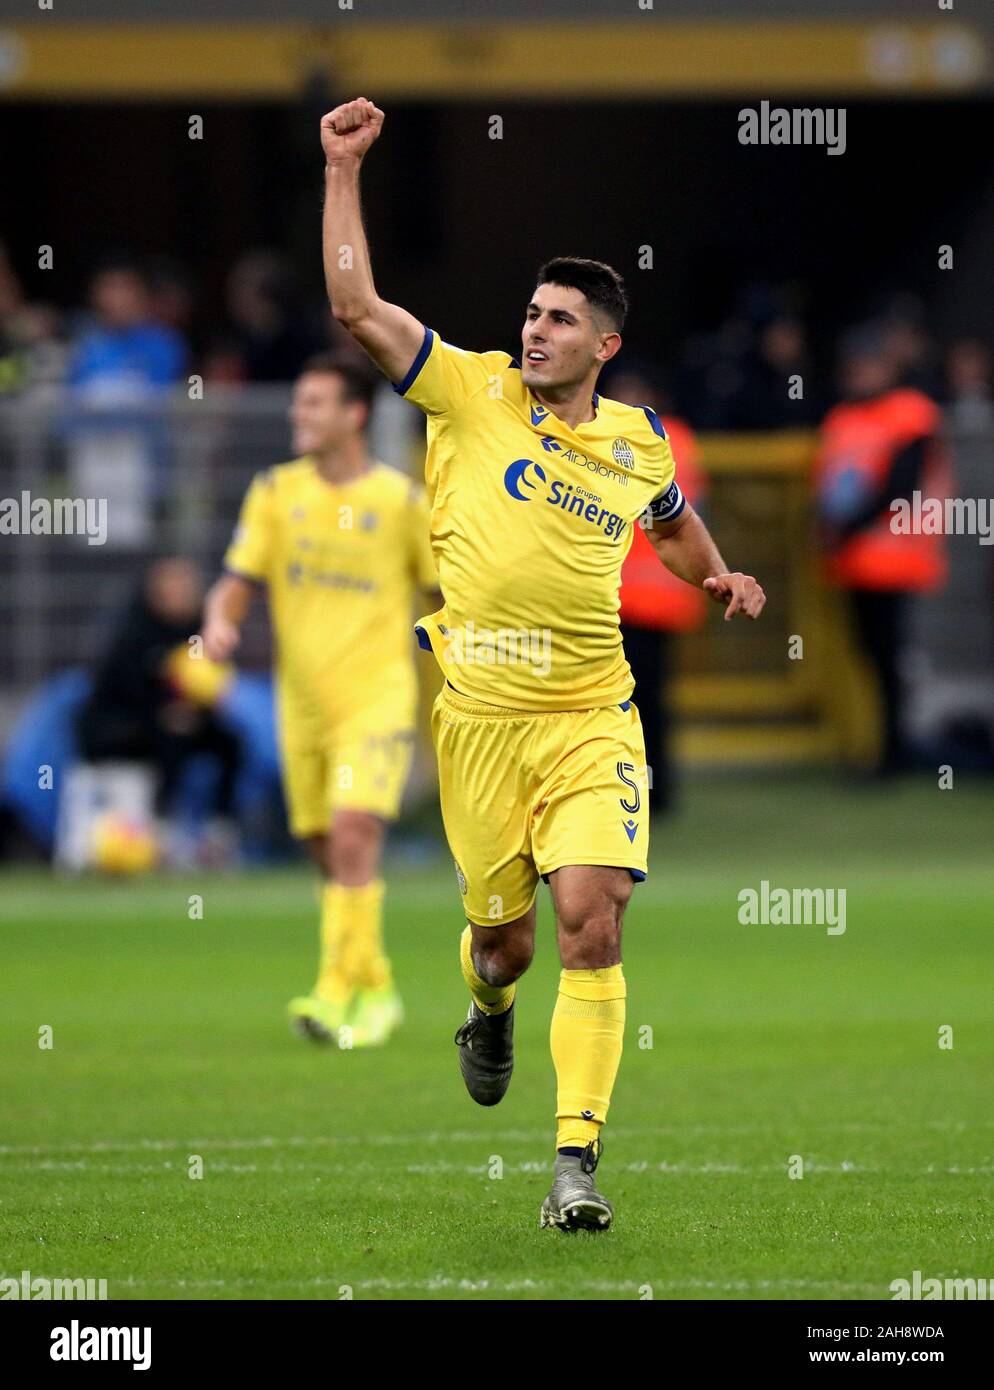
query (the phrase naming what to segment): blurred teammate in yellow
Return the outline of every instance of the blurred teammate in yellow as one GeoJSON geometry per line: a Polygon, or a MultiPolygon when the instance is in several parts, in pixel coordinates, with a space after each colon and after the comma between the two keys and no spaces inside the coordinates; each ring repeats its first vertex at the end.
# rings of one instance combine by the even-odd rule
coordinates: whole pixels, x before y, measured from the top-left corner
{"type": "Polygon", "coordinates": [[[296,384],[291,409],[295,459],[257,475],[248,492],[225,561],[225,572],[207,595],[203,633],[206,656],[222,662],[236,649],[253,594],[260,585],[267,588],[275,643],[278,714],[284,781],[292,834],[306,841],[324,877],[319,976],[311,994],[291,1001],[290,1017],[299,1031],[318,1040],[337,1039],[342,1047],[384,1043],[402,1020],[402,1008],[382,941],[383,885],[380,866],[386,824],[396,817],[410,764],[417,698],[411,618],[415,593],[438,589],[429,542],[427,504],[422,490],[405,475],[369,457],[365,440],[375,380],[354,360],[327,354],[309,361],[296,384]]]}

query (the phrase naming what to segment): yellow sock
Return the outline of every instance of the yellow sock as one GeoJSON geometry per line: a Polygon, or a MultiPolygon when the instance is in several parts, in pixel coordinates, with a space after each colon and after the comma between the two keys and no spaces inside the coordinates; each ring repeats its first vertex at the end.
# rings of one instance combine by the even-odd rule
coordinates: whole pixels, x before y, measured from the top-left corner
{"type": "Polygon", "coordinates": [[[606,1117],[623,1047],[626,987],[621,964],[594,970],[561,970],[559,991],[551,1025],[551,1047],[557,1078],[557,1149],[569,1146],[584,1147],[597,1137],[606,1117]]]}
{"type": "Polygon", "coordinates": [[[489,985],[478,975],[473,964],[471,951],[472,943],[472,928],[467,924],[461,938],[460,954],[462,974],[474,1000],[483,1012],[493,1015],[503,1013],[510,1007],[515,995],[515,984],[500,986],[489,985]]]}
{"type": "Polygon", "coordinates": [[[390,964],[384,953],[382,941],[382,911],[384,884],[378,879],[359,887],[351,887],[332,882],[326,885],[323,893],[321,935],[321,964],[316,994],[329,1002],[345,1004],[357,988],[384,988],[392,983],[390,964]]]}

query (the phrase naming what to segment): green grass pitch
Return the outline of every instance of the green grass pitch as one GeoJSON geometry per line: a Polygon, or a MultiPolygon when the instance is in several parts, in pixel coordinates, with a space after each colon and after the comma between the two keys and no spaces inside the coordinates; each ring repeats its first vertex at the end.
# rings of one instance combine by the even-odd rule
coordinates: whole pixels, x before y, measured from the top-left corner
{"type": "Polygon", "coordinates": [[[312,981],[316,942],[315,890],[307,871],[166,878],[111,884],[18,872],[0,880],[3,1093],[0,1144],[0,1275],[105,1278],[112,1297],[386,1299],[888,1298],[894,1278],[994,1276],[991,1176],[994,1171],[991,792],[979,783],[941,792],[932,781],[852,792],[817,776],[789,782],[698,780],[688,785],[682,816],[655,829],[650,880],[636,889],[624,929],[629,997],[626,1050],[609,1121],[600,1184],[617,1206],[611,1233],[571,1237],[538,1228],[538,1210],[550,1180],[554,1087],[547,1035],[558,970],[547,891],[543,888],[537,959],[519,989],[516,1072],[507,1098],[494,1110],[477,1109],[463,1092],[452,1035],[466,1009],[458,968],[459,898],[447,854],[429,869],[394,861],[389,871],[388,935],[409,1018],[394,1042],[379,1052],[323,1050],[290,1035],[285,1002],[312,981]],[[833,937],[817,926],[740,926],[737,893],[766,879],[776,886],[846,888],[846,933],[833,937]],[[187,916],[191,893],[204,895],[203,921],[187,916]],[[204,1177],[188,1177],[191,1155],[203,1157],[204,1177]],[[939,1048],[941,1026],[953,1027],[953,1049],[939,1048]],[[792,1155],[803,1158],[803,1178],[787,1176],[792,1155]],[[50,1051],[37,1045],[44,1024],[54,1031],[50,1051]]]}

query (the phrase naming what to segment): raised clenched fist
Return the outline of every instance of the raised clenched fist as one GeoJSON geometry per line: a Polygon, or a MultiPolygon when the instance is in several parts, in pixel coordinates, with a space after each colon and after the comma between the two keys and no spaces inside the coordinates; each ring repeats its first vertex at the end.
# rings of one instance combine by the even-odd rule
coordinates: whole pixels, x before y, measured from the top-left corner
{"type": "Polygon", "coordinates": [[[321,140],[328,165],[353,160],[360,160],[379,136],[385,118],[384,113],[366,98],[358,98],[338,106],[321,119],[321,140]]]}

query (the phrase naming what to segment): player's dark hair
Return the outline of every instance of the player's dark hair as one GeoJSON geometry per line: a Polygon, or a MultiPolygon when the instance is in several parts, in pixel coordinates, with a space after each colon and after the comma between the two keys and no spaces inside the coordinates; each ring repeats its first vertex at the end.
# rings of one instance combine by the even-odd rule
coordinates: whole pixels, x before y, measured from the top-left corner
{"type": "Polygon", "coordinates": [[[352,356],[333,351],[325,351],[312,356],[303,365],[300,373],[326,373],[338,376],[342,384],[343,399],[349,403],[359,401],[367,407],[367,412],[371,411],[379,377],[352,356]]]}
{"type": "Polygon", "coordinates": [[[619,273],[606,263],[586,258],[568,256],[550,259],[538,271],[537,285],[552,283],[579,290],[594,308],[602,313],[618,332],[623,327],[628,309],[628,302],[623,279],[619,273]]]}

